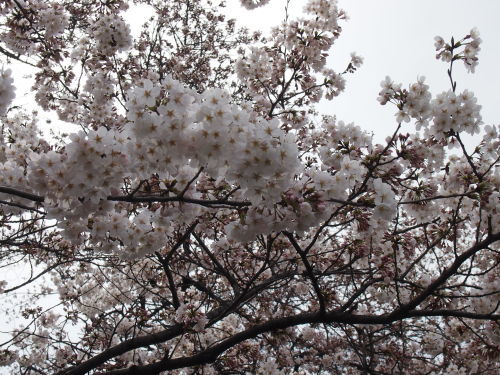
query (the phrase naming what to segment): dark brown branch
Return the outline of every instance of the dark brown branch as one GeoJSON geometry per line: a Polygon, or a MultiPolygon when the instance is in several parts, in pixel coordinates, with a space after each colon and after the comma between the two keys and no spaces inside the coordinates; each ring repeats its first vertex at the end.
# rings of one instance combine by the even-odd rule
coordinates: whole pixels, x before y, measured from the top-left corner
{"type": "Polygon", "coordinates": [[[456,273],[460,266],[468,259],[479,251],[486,248],[491,244],[499,240],[500,240],[500,231],[487,237],[486,239],[467,250],[457,257],[451,266],[444,270],[439,277],[435,280],[416,297],[408,303],[403,305],[392,313],[391,316],[398,316],[407,311],[413,310],[419,305],[428,297],[433,294],[436,290],[452,276],[456,273]]]}
{"type": "Polygon", "coordinates": [[[347,206],[364,207],[369,207],[371,208],[375,207],[375,204],[366,202],[362,202],[346,201],[338,199],[333,198],[329,198],[328,201],[331,202],[342,204],[347,206]]]}
{"type": "Polygon", "coordinates": [[[325,313],[326,311],[326,304],[325,299],[320,287],[317,279],[315,275],[314,276],[314,271],[310,263],[307,258],[306,253],[302,249],[293,236],[293,234],[288,232],[283,232],[293,246],[299,255],[306,269],[306,272],[311,281],[313,287],[317,295],[320,309],[320,312],[325,313]]]}
{"type": "Polygon", "coordinates": [[[221,199],[215,200],[209,200],[197,199],[179,196],[170,197],[158,196],[153,195],[151,196],[141,196],[137,197],[121,196],[108,196],[106,200],[115,201],[119,201],[133,203],[140,203],[163,202],[178,202],[196,204],[207,207],[212,207],[216,205],[224,205],[232,207],[244,207],[252,205],[250,202],[230,201],[221,199]]]}
{"type": "Polygon", "coordinates": [[[163,268],[164,271],[167,276],[169,287],[172,297],[172,303],[174,308],[177,309],[179,308],[180,304],[175,284],[172,273],[170,269],[168,261],[166,261],[164,257],[158,252],[155,252],[156,255],[163,268]]]}
{"type": "Polygon", "coordinates": [[[438,195],[430,197],[419,199],[408,201],[404,201],[397,203],[400,204],[417,204],[440,199],[457,198],[470,197],[471,192],[467,192],[469,193],[465,193],[459,194],[461,193],[446,195],[438,195]]]}
{"type": "Polygon", "coordinates": [[[320,312],[306,313],[288,317],[274,319],[265,323],[253,326],[199,353],[189,357],[177,358],[168,360],[164,360],[144,366],[133,366],[129,368],[109,371],[101,374],[106,375],[155,375],[161,372],[180,368],[197,366],[213,362],[225,351],[244,341],[254,338],[264,333],[275,331],[298,325],[320,323],[367,324],[389,324],[399,320],[415,317],[434,316],[445,316],[489,320],[498,320],[500,315],[484,314],[477,314],[451,310],[439,310],[431,311],[414,310],[394,315],[358,315],[342,312],[334,311],[324,314],[320,312]]]}
{"type": "MultiPolygon", "coordinates": [[[[122,196],[108,196],[106,200],[113,201],[117,201],[133,203],[171,202],[178,202],[196,204],[207,207],[213,207],[217,205],[225,205],[231,207],[244,207],[251,206],[251,202],[231,201],[225,199],[209,200],[198,199],[179,196],[170,197],[153,195],[145,196],[135,196],[126,195],[122,196]]],[[[37,202],[43,203],[45,199],[43,196],[38,195],[26,192],[13,188],[4,186],[0,186],[0,193],[8,194],[37,202]]]]}
{"type": "Polygon", "coordinates": [[[0,204],[6,205],[19,208],[30,211],[36,212],[40,214],[45,215],[46,213],[37,209],[34,207],[27,206],[20,203],[4,201],[5,200],[0,200],[0,204]]]}
{"type": "MultiPolygon", "coordinates": [[[[417,306],[433,293],[437,288],[456,272],[463,263],[474,254],[500,239],[500,232],[488,237],[484,240],[458,256],[451,266],[442,272],[440,276],[421,293],[409,303],[400,307],[390,314],[378,315],[357,315],[336,310],[331,312],[319,311],[275,319],[259,325],[254,326],[227,339],[212,347],[192,356],[188,357],[165,360],[144,366],[134,366],[130,368],[111,371],[106,374],[111,375],[125,374],[146,375],[158,374],[162,371],[210,363],[216,360],[219,355],[228,349],[246,340],[257,337],[261,334],[303,324],[320,323],[369,324],[389,324],[396,321],[413,317],[436,316],[453,316],[465,318],[489,320],[499,320],[500,314],[477,314],[452,310],[413,310],[417,306]]],[[[62,371],[58,375],[82,375],[103,364],[108,360],[131,350],[167,341],[182,334],[186,330],[178,324],[166,330],[156,333],[127,340],[72,368],[62,371]]],[[[206,315],[211,320],[225,310],[226,306],[222,306],[206,315]]]]}
{"type": "Polygon", "coordinates": [[[12,195],[27,199],[32,201],[37,202],[43,203],[45,198],[42,196],[37,195],[30,193],[18,190],[10,187],[0,186],[0,193],[3,193],[12,195]]]}
{"type": "Polygon", "coordinates": [[[232,276],[230,272],[226,271],[226,268],[222,265],[220,263],[212,253],[206,245],[201,237],[194,232],[193,231],[193,236],[202,249],[207,255],[210,259],[219,273],[225,277],[228,281],[235,292],[239,292],[241,289],[236,279],[232,276]]]}

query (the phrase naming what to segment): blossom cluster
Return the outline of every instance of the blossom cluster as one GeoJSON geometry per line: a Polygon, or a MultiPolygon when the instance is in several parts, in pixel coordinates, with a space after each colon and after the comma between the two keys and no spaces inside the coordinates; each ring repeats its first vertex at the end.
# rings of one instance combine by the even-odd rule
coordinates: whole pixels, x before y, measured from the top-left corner
{"type": "Polygon", "coordinates": [[[379,179],[375,179],[373,183],[375,194],[375,200],[376,207],[374,211],[374,216],[379,217],[387,221],[392,219],[396,214],[397,210],[397,206],[394,193],[392,190],[390,185],[384,183],[379,179]]]}
{"type": "MultiPolygon", "coordinates": [[[[4,12],[19,8],[24,15],[29,15],[29,18],[21,17],[15,17],[11,20],[8,30],[2,32],[2,40],[13,50],[20,54],[31,54],[36,52],[36,44],[30,42],[31,35],[35,34],[42,35],[45,40],[50,40],[57,43],[55,38],[60,36],[65,30],[69,23],[69,16],[67,11],[63,5],[55,1],[43,1],[26,0],[24,1],[15,3],[13,7],[11,1],[2,2],[2,4],[6,3],[4,12]]],[[[43,42],[39,44],[43,47],[43,42]]]]}
{"type": "Polygon", "coordinates": [[[452,39],[451,43],[446,43],[442,37],[438,36],[435,37],[435,46],[437,53],[436,58],[446,62],[451,62],[455,60],[463,60],[466,69],[473,74],[478,64],[478,58],[477,56],[480,50],[480,45],[482,41],[476,28],[475,28],[470,31],[470,33],[461,40],[456,42],[452,39]],[[463,51],[457,52],[455,49],[463,47],[463,51]]]}
{"type": "Polygon", "coordinates": [[[34,192],[44,193],[48,206],[58,207],[61,217],[53,212],[54,217],[73,219],[85,217],[97,207],[101,201],[106,199],[112,186],[119,186],[122,181],[126,159],[120,148],[120,144],[115,137],[120,137],[112,131],[107,131],[104,127],[96,131],[90,131],[87,135],[83,131],[70,135],[70,142],[66,145],[63,153],[55,151],[32,155],[28,176],[29,185],[34,192]]]}
{"type": "Polygon", "coordinates": [[[247,9],[251,10],[267,4],[271,0],[240,0],[241,5],[247,9]]]}
{"type": "MultiPolygon", "coordinates": [[[[251,119],[249,114],[229,103],[227,94],[220,89],[209,90],[201,95],[186,88],[177,81],[168,78],[160,83],[145,79],[135,88],[129,91],[129,124],[121,131],[101,128],[70,135],[69,140],[62,151],[49,150],[45,152],[31,154],[26,178],[21,170],[4,165],[8,170],[20,172],[17,179],[5,180],[7,186],[24,186],[26,190],[43,195],[49,216],[58,220],[70,238],[78,238],[80,233],[90,231],[93,241],[107,241],[114,244],[118,240],[136,256],[144,253],[143,249],[153,252],[161,246],[160,237],[169,231],[165,221],[173,213],[165,208],[154,213],[146,210],[129,222],[126,216],[111,214],[115,206],[106,197],[117,192],[126,177],[138,185],[140,180],[151,178],[152,173],[159,173],[162,180],[175,182],[183,195],[198,199],[202,197],[190,180],[196,178],[198,169],[202,168],[208,176],[239,186],[239,195],[255,204],[271,207],[281,200],[281,194],[291,186],[294,176],[298,171],[298,152],[293,135],[282,132],[277,120],[268,121],[260,118],[251,119]],[[92,213],[93,219],[88,224],[87,217],[92,213]]],[[[185,212],[186,223],[199,212],[199,206],[193,206],[185,212]]]]}
{"type": "Polygon", "coordinates": [[[481,106],[477,104],[477,100],[472,92],[466,90],[458,95],[451,91],[446,92],[439,95],[431,102],[432,110],[432,126],[430,132],[433,135],[440,138],[445,134],[451,131],[458,133],[465,132],[473,135],[479,133],[479,126],[483,123],[480,112],[481,106]]]}
{"type": "Polygon", "coordinates": [[[13,79],[11,76],[12,71],[9,69],[3,69],[3,67],[0,71],[0,116],[3,116],[6,112],[13,99],[15,98],[15,88],[13,84],[13,79]]]}
{"type": "MultiPolygon", "coordinates": [[[[25,170],[31,156],[42,150],[48,150],[48,144],[40,137],[41,135],[37,125],[37,119],[35,114],[30,115],[21,113],[17,113],[12,116],[5,116],[2,120],[3,128],[0,134],[0,185],[13,187],[28,186],[25,170]]],[[[2,199],[6,201],[17,201],[7,194],[2,194],[2,199]]],[[[11,206],[10,211],[15,212],[20,211],[11,206]]]]}
{"type": "Polygon", "coordinates": [[[428,85],[424,84],[425,78],[421,76],[417,83],[412,84],[408,90],[401,89],[401,84],[396,84],[388,77],[381,83],[382,89],[379,93],[378,101],[383,105],[390,101],[396,105],[399,110],[396,114],[398,122],[409,122],[411,118],[416,120],[417,130],[424,126],[427,130],[427,134],[438,138],[442,138],[453,134],[453,132],[458,133],[466,132],[472,135],[479,133],[479,127],[482,123],[482,119],[480,113],[481,106],[477,104],[477,100],[472,92],[465,90],[461,93],[457,95],[453,90],[446,91],[438,95],[433,99],[428,89],[428,85]]]}
{"type": "Polygon", "coordinates": [[[290,182],[298,167],[297,151],[292,134],[286,135],[279,127],[278,121],[268,121],[260,118],[252,119],[248,113],[229,103],[229,97],[224,91],[216,89],[208,90],[201,95],[185,88],[177,81],[167,78],[162,84],[162,88],[145,79],[142,85],[130,93],[131,107],[128,118],[133,120],[131,128],[143,148],[149,154],[138,158],[137,164],[133,167],[137,173],[146,168],[157,167],[160,160],[160,170],[174,171],[187,162],[194,168],[204,167],[213,178],[223,177],[229,182],[238,183],[249,200],[253,202],[265,201],[271,205],[279,199],[281,193],[290,182]]]}
{"type": "Polygon", "coordinates": [[[316,16],[319,28],[319,29],[324,30],[328,30],[332,31],[337,29],[338,25],[339,10],[335,1],[323,0],[309,0],[304,9],[305,12],[316,16]]]}
{"type": "Polygon", "coordinates": [[[132,41],[130,26],[118,15],[114,14],[103,15],[92,25],[93,37],[96,41],[96,45],[95,47],[97,51],[107,56],[113,55],[114,53],[124,51],[131,47],[132,41]]]}
{"type": "Polygon", "coordinates": [[[69,21],[68,16],[63,6],[62,6],[56,2],[51,2],[53,3],[47,4],[40,3],[40,9],[38,14],[40,26],[45,29],[45,37],[48,38],[54,37],[60,35],[67,27],[69,21]]]}
{"type": "MultiPolygon", "coordinates": [[[[342,75],[325,66],[328,51],[340,34],[341,28],[338,22],[346,18],[345,13],[337,7],[337,1],[311,0],[306,3],[304,10],[305,17],[289,20],[273,30],[272,44],[264,40],[262,46],[258,47],[253,46],[246,50],[240,51],[241,58],[237,61],[236,70],[239,79],[245,86],[246,91],[252,96],[255,103],[254,110],[269,116],[279,116],[284,123],[283,127],[299,128],[304,124],[305,106],[317,102],[324,96],[330,100],[341,93],[345,88],[345,80],[342,75]],[[295,109],[288,111],[281,110],[292,103],[290,107],[295,109]]],[[[362,59],[353,54],[345,72],[353,72],[362,64],[362,59]]]]}
{"type": "Polygon", "coordinates": [[[395,83],[387,76],[384,81],[381,82],[382,89],[379,93],[377,100],[383,105],[390,101],[398,106],[399,112],[396,114],[398,122],[404,121],[409,122],[411,117],[417,120],[417,128],[427,123],[431,110],[430,103],[431,95],[428,89],[430,87],[425,84],[425,77],[420,77],[417,82],[411,85],[408,90],[402,90],[401,85],[395,83]]]}

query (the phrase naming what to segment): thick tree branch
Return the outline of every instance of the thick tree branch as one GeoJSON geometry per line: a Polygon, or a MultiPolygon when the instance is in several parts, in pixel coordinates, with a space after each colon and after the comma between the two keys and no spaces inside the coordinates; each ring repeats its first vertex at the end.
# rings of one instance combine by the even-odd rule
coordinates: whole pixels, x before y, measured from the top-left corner
{"type": "MultiPolygon", "coordinates": [[[[124,196],[108,196],[106,200],[113,201],[136,203],[169,202],[178,202],[196,204],[210,208],[222,205],[230,207],[244,207],[251,206],[251,202],[237,201],[232,201],[225,199],[209,200],[197,199],[181,196],[175,196],[171,197],[151,195],[145,196],[134,196],[126,195],[124,196]]],[[[0,186],[0,193],[3,193],[19,197],[33,201],[43,203],[45,199],[45,197],[31,193],[26,192],[13,188],[4,186],[0,186]]]]}
{"type": "Polygon", "coordinates": [[[330,324],[334,323],[339,324],[390,324],[396,321],[409,318],[431,316],[435,317],[440,316],[458,317],[487,320],[498,320],[500,315],[486,314],[479,314],[450,310],[440,310],[432,311],[412,310],[398,313],[397,315],[390,314],[382,315],[358,315],[349,313],[334,311],[325,314],[320,311],[311,313],[304,313],[293,316],[274,319],[262,324],[256,325],[245,330],[199,353],[192,356],[165,360],[143,366],[133,366],[129,368],[109,371],[101,374],[110,375],[155,375],[161,372],[180,368],[197,366],[213,362],[225,351],[244,341],[255,338],[261,334],[284,329],[297,325],[320,323],[330,324]]]}
{"type": "Polygon", "coordinates": [[[431,295],[452,276],[456,273],[460,266],[468,259],[481,250],[486,248],[491,244],[499,240],[500,240],[500,232],[488,236],[483,242],[478,243],[457,257],[451,266],[445,269],[437,279],[436,279],[416,297],[406,304],[404,304],[399,308],[394,311],[391,315],[398,316],[406,311],[412,310],[422,303],[425,299],[431,295]]]}

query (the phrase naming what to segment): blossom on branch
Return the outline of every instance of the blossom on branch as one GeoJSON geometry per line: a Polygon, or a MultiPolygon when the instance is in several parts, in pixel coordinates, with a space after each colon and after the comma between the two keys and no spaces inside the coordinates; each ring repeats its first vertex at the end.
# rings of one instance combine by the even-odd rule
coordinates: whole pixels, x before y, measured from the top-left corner
{"type": "MultiPolygon", "coordinates": [[[[496,374],[498,358],[500,205],[500,142],[498,125],[484,125],[478,97],[468,90],[457,91],[453,73],[454,62],[461,59],[473,73],[481,40],[475,28],[461,40],[435,38],[436,55],[446,63],[451,89],[435,95],[423,76],[406,86],[385,77],[377,100],[393,110],[396,118],[382,142],[356,124],[318,113],[317,103],[341,95],[364,60],[353,53],[337,72],[328,63],[347,16],[335,1],[308,0],[301,17],[288,17],[267,35],[247,32],[220,12],[225,3],[208,0],[60,0],[11,0],[0,3],[0,56],[4,67],[0,72],[0,269],[17,278],[0,280],[4,315],[10,336],[0,344],[0,366],[13,373],[34,374],[294,374],[496,374]],[[17,106],[11,70],[23,63],[33,69],[33,111],[17,106]],[[136,12],[138,5],[151,14],[134,36],[124,11],[136,12]],[[480,135],[474,147],[466,136],[480,135]]],[[[250,10],[269,1],[241,1],[250,10]]]]}

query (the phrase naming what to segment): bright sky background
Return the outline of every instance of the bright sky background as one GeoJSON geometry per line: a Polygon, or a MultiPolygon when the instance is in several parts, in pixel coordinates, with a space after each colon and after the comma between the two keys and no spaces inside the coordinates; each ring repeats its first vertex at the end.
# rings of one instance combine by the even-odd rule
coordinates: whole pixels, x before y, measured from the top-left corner
{"type": "MultiPolygon", "coordinates": [[[[498,17],[500,13],[500,0],[339,0],[339,6],[346,11],[350,19],[342,24],[343,32],[331,51],[327,64],[337,71],[343,71],[353,51],[364,58],[364,64],[356,73],[347,76],[346,91],[332,101],[324,101],[319,108],[322,113],[335,114],[338,118],[347,122],[353,122],[365,129],[374,132],[378,141],[383,140],[396,125],[394,116],[395,108],[390,106],[381,106],[376,100],[380,87],[380,82],[388,75],[396,82],[401,82],[404,88],[416,81],[418,76],[425,76],[433,96],[451,88],[446,72],[448,65],[435,59],[434,38],[438,34],[448,41],[454,36],[456,40],[464,37],[473,27],[477,27],[483,41],[475,74],[468,74],[462,62],[454,63],[454,75],[459,93],[466,88],[474,92],[482,109],[483,121],[487,124],[498,124],[500,117],[500,96],[496,91],[500,83],[500,23],[498,17]]],[[[237,19],[237,24],[242,24],[253,30],[261,30],[265,32],[284,18],[286,0],[273,0],[266,6],[250,11],[240,8],[238,0],[228,0],[228,14],[237,19]]],[[[306,0],[290,0],[290,12],[292,16],[300,16],[306,0]]]]}

